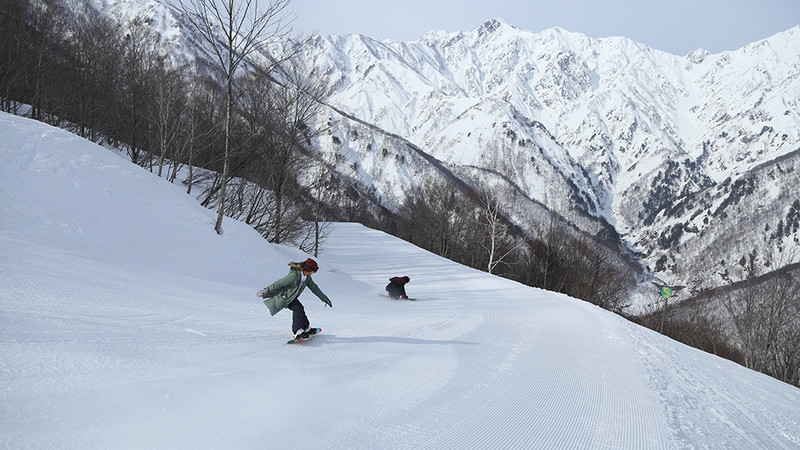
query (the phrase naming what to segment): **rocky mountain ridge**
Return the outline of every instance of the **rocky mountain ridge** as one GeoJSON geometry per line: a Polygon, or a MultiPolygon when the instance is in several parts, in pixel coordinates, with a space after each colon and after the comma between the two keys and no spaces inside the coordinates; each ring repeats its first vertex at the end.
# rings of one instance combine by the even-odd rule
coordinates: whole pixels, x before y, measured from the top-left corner
{"type": "MultiPolygon", "coordinates": [[[[361,35],[316,37],[304,57],[317,67],[325,67],[337,86],[331,101],[341,110],[405,139],[445,163],[459,168],[472,183],[490,182],[481,172],[494,172],[527,196],[596,233],[603,227],[578,212],[608,223],[663,277],[700,288],[717,284],[716,271],[748,254],[758,254],[761,261],[798,246],[798,234],[785,226],[792,221],[792,200],[800,197],[793,170],[800,141],[800,26],[732,52],[712,55],[700,50],[680,58],[622,38],[593,39],[556,28],[537,33],[517,29],[495,18],[468,33],[431,32],[414,43],[377,42],[361,35]],[[701,213],[687,206],[690,199],[707,198],[703,204],[738,205],[736,211],[701,213]],[[743,222],[752,222],[750,237],[746,241],[723,238],[741,232],[743,222]],[[713,252],[722,257],[711,266],[704,258],[713,252]]],[[[329,151],[359,154],[355,161],[369,161],[368,153],[382,145],[367,134],[353,138],[351,125],[328,118],[329,132],[338,143],[321,138],[318,146],[329,151]]],[[[523,227],[529,216],[511,206],[511,216],[523,227]]],[[[404,176],[399,173],[389,185],[396,186],[404,176]]],[[[387,184],[385,172],[375,185],[387,184]]],[[[396,199],[403,192],[386,192],[396,199]]]]}

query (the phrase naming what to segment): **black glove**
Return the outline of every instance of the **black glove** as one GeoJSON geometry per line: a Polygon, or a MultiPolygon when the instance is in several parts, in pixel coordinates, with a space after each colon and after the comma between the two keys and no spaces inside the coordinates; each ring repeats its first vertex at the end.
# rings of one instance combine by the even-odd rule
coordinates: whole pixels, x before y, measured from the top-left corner
{"type": "Polygon", "coordinates": [[[328,306],[332,308],[332,304],[330,300],[328,299],[324,299],[323,302],[328,306]]]}

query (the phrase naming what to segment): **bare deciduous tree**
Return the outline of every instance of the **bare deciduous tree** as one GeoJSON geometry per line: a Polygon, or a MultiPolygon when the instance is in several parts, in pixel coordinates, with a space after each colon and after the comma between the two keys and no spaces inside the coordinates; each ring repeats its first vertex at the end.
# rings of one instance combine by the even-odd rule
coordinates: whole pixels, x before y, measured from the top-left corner
{"type": "Polygon", "coordinates": [[[800,325],[800,294],[796,293],[799,286],[787,275],[773,276],[756,286],[742,288],[723,297],[721,301],[724,308],[728,313],[732,321],[736,337],[742,348],[746,367],[763,372],[785,372],[785,360],[794,361],[792,365],[797,368],[797,351],[791,351],[800,343],[796,340],[797,330],[800,325]]]}
{"type": "Polygon", "coordinates": [[[186,101],[187,95],[184,91],[185,84],[177,70],[164,68],[157,72],[159,77],[155,81],[149,110],[146,115],[155,133],[155,148],[158,152],[158,176],[161,177],[165,161],[168,156],[168,152],[173,152],[169,159],[176,160],[176,155],[180,133],[183,124],[187,106],[186,101]]]}
{"type": "Polygon", "coordinates": [[[317,73],[314,68],[303,68],[290,61],[277,69],[273,83],[266,79],[268,89],[266,109],[267,118],[266,141],[256,148],[256,152],[269,169],[268,186],[275,197],[273,230],[268,239],[279,244],[290,231],[284,220],[285,210],[300,171],[309,166],[313,155],[311,140],[316,132],[308,126],[323,106],[321,102],[330,92],[328,78],[317,73]]]}
{"type": "Polygon", "coordinates": [[[568,270],[567,255],[568,238],[563,225],[554,212],[550,212],[546,221],[541,224],[541,237],[534,247],[535,258],[538,277],[537,285],[543,288],[561,292],[564,288],[566,279],[562,276],[565,270],[568,270]]]}
{"type": "MultiPolygon", "coordinates": [[[[744,359],[744,365],[752,369],[763,372],[787,382],[797,384],[800,380],[800,312],[800,283],[792,275],[791,271],[784,270],[763,275],[759,273],[757,261],[758,257],[754,252],[747,258],[741,259],[741,282],[734,284],[730,278],[731,288],[719,298],[722,307],[728,314],[731,321],[735,340],[741,347],[744,359]]],[[[768,256],[764,267],[790,267],[783,261],[777,264],[768,256]]],[[[784,254],[780,259],[793,258],[784,254]]]]}
{"type": "Polygon", "coordinates": [[[270,0],[266,7],[262,7],[257,0],[177,0],[177,8],[181,10],[192,25],[200,34],[209,46],[225,78],[226,93],[225,139],[222,184],[218,194],[218,214],[215,229],[218,234],[222,234],[222,223],[225,207],[225,196],[230,167],[232,114],[234,105],[233,88],[236,73],[245,59],[274,40],[286,38],[289,34],[290,21],[286,12],[290,0],[270,0]]]}
{"type": "Polygon", "coordinates": [[[446,181],[433,179],[422,185],[416,186],[407,193],[400,212],[403,222],[401,227],[408,236],[411,242],[425,249],[446,257],[460,262],[464,260],[464,252],[466,237],[471,230],[472,214],[476,205],[468,200],[462,192],[447,185],[446,181]]]}
{"type": "Polygon", "coordinates": [[[187,188],[187,194],[191,194],[194,181],[194,169],[195,163],[203,153],[205,149],[212,147],[219,128],[221,112],[219,108],[213,79],[200,75],[200,71],[196,66],[188,80],[187,93],[188,91],[186,122],[183,141],[185,158],[189,175],[185,181],[187,188]]]}
{"type": "Polygon", "coordinates": [[[151,75],[154,65],[163,61],[163,57],[158,56],[158,48],[159,38],[152,28],[142,21],[136,20],[128,24],[124,35],[120,78],[121,102],[115,113],[119,116],[117,136],[127,143],[129,157],[134,164],[145,164],[148,160],[144,151],[145,146],[146,125],[143,112],[146,108],[147,102],[147,93],[152,82],[151,75]]]}
{"type": "Polygon", "coordinates": [[[501,213],[501,205],[500,196],[495,192],[485,189],[481,194],[479,200],[481,204],[486,234],[486,243],[485,248],[488,253],[487,271],[492,275],[498,265],[503,263],[525,243],[521,239],[517,243],[513,243],[513,239],[508,232],[508,227],[501,213]]]}
{"type": "Polygon", "coordinates": [[[64,76],[72,85],[64,92],[68,107],[64,111],[68,119],[76,124],[76,132],[81,136],[93,140],[97,140],[102,130],[108,128],[110,120],[115,117],[114,104],[120,64],[118,56],[122,51],[122,34],[117,23],[92,8],[87,2],[76,0],[67,8],[66,31],[69,36],[69,49],[64,76]]]}

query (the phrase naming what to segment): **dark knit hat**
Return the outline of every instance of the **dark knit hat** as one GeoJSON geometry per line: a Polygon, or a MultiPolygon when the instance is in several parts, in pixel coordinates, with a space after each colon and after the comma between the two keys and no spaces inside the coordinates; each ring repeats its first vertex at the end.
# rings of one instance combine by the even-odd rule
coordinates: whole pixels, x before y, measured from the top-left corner
{"type": "Polygon", "coordinates": [[[316,261],[310,258],[309,258],[302,264],[303,268],[310,270],[314,272],[317,272],[319,267],[316,261]]]}

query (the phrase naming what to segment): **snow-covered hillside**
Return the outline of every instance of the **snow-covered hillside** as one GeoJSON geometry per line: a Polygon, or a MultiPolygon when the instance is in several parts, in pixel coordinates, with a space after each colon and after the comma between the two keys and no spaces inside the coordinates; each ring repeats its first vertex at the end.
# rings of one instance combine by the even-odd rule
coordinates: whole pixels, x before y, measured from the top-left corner
{"type": "MultiPolygon", "coordinates": [[[[486,184],[489,170],[502,176],[506,184],[492,186],[498,192],[515,190],[565,216],[593,235],[600,232],[604,226],[585,220],[585,213],[609,222],[657,274],[697,289],[720,285],[718,261],[728,268],[743,256],[754,252],[767,267],[767,255],[800,246],[798,233],[776,239],[761,235],[761,230],[775,230],[792,212],[792,200],[799,192],[790,171],[779,172],[780,195],[766,196],[730,188],[755,177],[749,172],[781,160],[783,166],[797,164],[800,145],[800,26],[734,51],[713,55],[699,50],[685,56],[670,55],[621,37],[598,39],[556,28],[537,33],[516,28],[501,19],[492,19],[472,31],[454,33],[432,32],[413,42],[377,41],[364,36],[322,36],[313,41],[306,56],[316,67],[324,67],[337,88],[331,100],[342,111],[405,139],[449,166],[472,185],[486,184]],[[730,219],[708,226],[713,211],[692,210],[666,221],[662,216],[675,214],[675,206],[692,195],[697,198],[729,196],[750,197],[743,202],[754,207],[727,212],[730,219]],[[747,240],[727,238],[741,232],[744,221],[753,233],[747,240]],[[696,256],[710,253],[726,255],[710,265],[696,256]]],[[[381,133],[369,133],[358,124],[335,115],[321,117],[319,127],[328,131],[318,141],[319,148],[342,155],[355,155],[369,174],[404,154],[386,144],[381,133]],[[374,162],[382,148],[384,165],[374,162]]],[[[536,221],[536,207],[520,203],[516,194],[504,200],[505,212],[526,230],[536,221]]],[[[379,192],[392,192],[384,187],[406,182],[404,173],[387,174],[374,184],[379,192]]]]}
{"type": "Polygon", "coordinates": [[[301,345],[287,345],[291,317],[287,311],[271,317],[254,292],[287,272],[286,262],[307,257],[292,249],[269,244],[244,224],[227,219],[222,237],[213,232],[214,215],[174,186],[98,146],[44,124],[2,113],[0,117],[0,430],[0,448],[618,448],[795,448],[800,446],[800,390],[717,357],[694,350],[581,301],[524,286],[452,263],[394,238],[355,224],[336,224],[319,261],[322,268],[314,278],[334,303],[329,310],[310,293],[302,298],[313,325],[323,327],[323,334],[301,345]],[[392,301],[378,295],[392,275],[410,275],[408,290],[418,301],[392,301]]]}
{"type": "MultiPolygon", "coordinates": [[[[501,19],[491,19],[473,31],[455,33],[433,32],[411,43],[379,42],[364,36],[320,36],[307,51],[315,66],[327,67],[337,88],[330,101],[351,114],[410,141],[447,163],[493,167],[524,180],[535,176],[522,156],[538,152],[581,190],[593,196],[589,211],[606,216],[624,233],[639,225],[649,211],[642,211],[641,200],[634,209],[625,204],[648,194],[630,192],[635,186],[648,183],[669,160],[688,165],[675,185],[692,192],[796,149],[800,143],[800,116],[795,108],[800,90],[797,68],[800,28],[795,28],[734,52],[715,55],[699,52],[683,57],[661,52],[622,37],[597,39],[555,28],[538,33],[515,28],[501,19]],[[550,133],[543,136],[530,124],[538,124],[550,133]],[[586,175],[574,170],[573,166],[585,168],[586,175]]],[[[526,192],[541,200],[531,186],[526,192]]]]}

